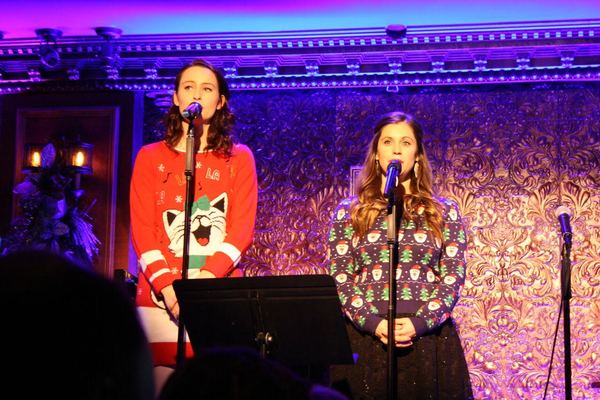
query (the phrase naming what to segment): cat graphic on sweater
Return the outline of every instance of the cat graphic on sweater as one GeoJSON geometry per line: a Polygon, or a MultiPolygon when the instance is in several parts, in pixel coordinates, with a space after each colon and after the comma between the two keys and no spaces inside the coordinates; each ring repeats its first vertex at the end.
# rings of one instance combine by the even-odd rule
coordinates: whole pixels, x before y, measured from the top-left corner
{"type": "MultiPolygon", "coordinates": [[[[206,262],[206,257],[214,254],[225,239],[226,231],[227,194],[223,193],[211,201],[205,194],[192,204],[189,253],[190,255],[188,277],[193,278],[197,275],[206,262]]],[[[183,254],[183,245],[185,212],[181,210],[170,209],[163,212],[163,223],[167,234],[170,240],[169,249],[175,257],[181,258],[183,254]]]]}

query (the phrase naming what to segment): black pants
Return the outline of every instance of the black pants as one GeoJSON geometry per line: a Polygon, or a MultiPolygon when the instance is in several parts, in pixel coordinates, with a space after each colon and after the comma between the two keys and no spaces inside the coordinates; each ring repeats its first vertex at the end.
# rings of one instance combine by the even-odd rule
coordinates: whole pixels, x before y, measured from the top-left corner
{"type": "MultiPolygon", "coordinates": [[[[473,398],[469,375],[461,343],[453,321],[449,319],[436,330],[420,338],[410,348],[397,348],[397,396],[398,400],[413,399],[417,400],[426,399],[440,400],[453,399],[460,400],[473,398]]],[[[375,337],[360,332],[348,321],[347,328],[353,352],[359,354],[355,365],[345,366],[332,366],[330,379],[332,387],[347,395],[352,400],[383,400],[387,398],[387,385],[388,367],[387,346],[375,337]]]]}

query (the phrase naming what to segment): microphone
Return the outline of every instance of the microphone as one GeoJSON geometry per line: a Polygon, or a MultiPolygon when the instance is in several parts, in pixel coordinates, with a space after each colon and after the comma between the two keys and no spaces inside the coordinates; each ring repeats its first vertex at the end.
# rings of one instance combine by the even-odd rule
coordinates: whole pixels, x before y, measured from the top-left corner
{"type": "Polygon", "coordinates": [[[555,211],[555,215],[558,219],[560,223],[562,236],[565,243],[569,246],[571,245],[572,232],[570,224],[571,211],[565,206],[559,206],[555,211]]]}
{"type": "Polygon", "coordinates": [[[190,121],[194,120],[196,118],[201,115],[202,111],[202,106],[197,102],[193,102],[188,105],[188,107],[182,112],[182,116],[190,121]]]}
{"type": "Polygon", "coordinates": [[[399,160],[392,160],[389,164],[387,168],[386,181],[384,189],[384,195],[387,199],[391,196],[398,183],[398,179],[402,169],[402,166],[399,160]]]}

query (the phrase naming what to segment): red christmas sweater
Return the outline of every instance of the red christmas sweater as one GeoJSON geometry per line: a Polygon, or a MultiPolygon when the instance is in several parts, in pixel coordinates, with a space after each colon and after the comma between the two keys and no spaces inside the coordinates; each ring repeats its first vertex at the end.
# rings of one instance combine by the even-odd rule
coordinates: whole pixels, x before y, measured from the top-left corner
{"type": "MultiPolygon", "coordinates": [[[[140,266],[139,280],[136,300],[141,319],[152,347],[156,364],[173,364],[175,359],[177,336],[177,324],[170,319],[162,302],[155,297],[164,288],[181,277],[183,247],[185,186],[185,153],[171,151],[163,141],[143,146],[137,155],[131,182],[130,198],[132,241],[140,266]]],[[[249,147],[239,144],[234,146],[231,158],[227,159],[210,151],[196,154],[195,160],[196,176],[194,202],[192,207],[191,224],[190,257],[188,277],[193,279],[202,268],[218,277],[241,276],[241,271],[236,267],[242,254],[251,244],[253,237],[257,203],[257,179],[254,159],[249,147]]]]}

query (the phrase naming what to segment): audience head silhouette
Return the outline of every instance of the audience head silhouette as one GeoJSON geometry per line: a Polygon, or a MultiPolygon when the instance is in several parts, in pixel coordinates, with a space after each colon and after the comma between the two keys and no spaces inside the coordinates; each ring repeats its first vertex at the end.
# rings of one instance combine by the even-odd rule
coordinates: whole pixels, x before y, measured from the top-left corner
{"type": "Polygon", "coordinates": [[[6,303],[1,334],[5,372],[3,378],[3,391],[14,393],[16,398],[29,398],[128,399],[153,399],[153,383],[148,345],[131,300],[121,287],[96,273],[82,269],[72,261],[55,254],[36,251],[10,253],[0,258],[0,290],[6,303]]]}
{"type": "Polygon", "coordinates": [[[160,400],[197,400],[201,399],[238,400],[259,400],[267,399],[290,400],[341,400],[346,398],[330,389],[319,385],[314,385],[300,377],[286,367],[274,361],[261,358],[257,352],[248,348],[235,348],[211,348],[203,350],[192,359],[188,360],[182,369],[176,371],[168,380],[162,390],[160,400]]]}

